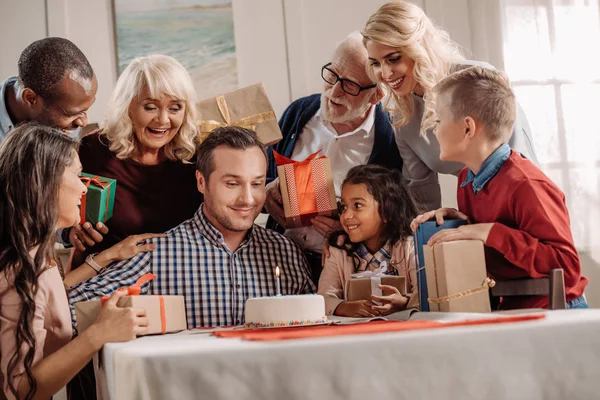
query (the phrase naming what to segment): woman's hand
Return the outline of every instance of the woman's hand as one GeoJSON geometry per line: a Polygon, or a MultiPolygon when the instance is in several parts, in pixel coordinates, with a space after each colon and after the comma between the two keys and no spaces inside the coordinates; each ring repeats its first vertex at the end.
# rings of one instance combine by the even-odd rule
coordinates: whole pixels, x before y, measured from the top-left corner
{"type": "Polygon", "coordinates": [[[108,342],[121,342],[133,340],[138,336],[148,333],[148,320],[146,316],[146,312],[143,308],[125,307],[118,307],[117,303],[121,297],[127,295],[127,290],[118,290],[113,293],[108,301],[104,304],[96,322],[82,333],[88,335],[97,351],[108,342]]]}
{"type": "Polygon", "coordinates": [[[106,250],[98,254],[95,258],[98,258],[103,261],[108,261],[108,263],[129,259],[140,253],[156,250],[157,245],[153,243],[145,243],[146,240],[159,237],[165,237],[165,234],[158,234],[148,233],[146,234],[134,235],[130,236],[106,250]]]}
{"type": "Polygon", "coordinates": [[[388,285],[377,285],[382,291],[384,293],[390,293],[387,295],[378,296],[374,295],[370,295],[373,301],[381,302],[383,304],[380,306],[374,305],[372,308],[383,315],[386,315],[398,311],[404,310],[408,302],[408,298],[402,295],[396,287],[388,285]]]}
{"type": "Polygon", "coordinates": [[[345,301],[339,304],[335,310],[333,315],[340,316],[359,318],[370,317],[375,317],[379,316],[379,312],[372,309],[374,305],[370,300],[359,300],[357,301],[345,301]]]}
{"type": "Polygon", "coordinates": [[[461,212],[455,209],[451,208],[439,208],[439,209],[422,214],[413,219],[410,225],[413,232],[415,232],[420,224],[435,218],[438,225],[443,225],[445,217],[457,219],[461,219],[469,221],[468,216],[461,212]]]}

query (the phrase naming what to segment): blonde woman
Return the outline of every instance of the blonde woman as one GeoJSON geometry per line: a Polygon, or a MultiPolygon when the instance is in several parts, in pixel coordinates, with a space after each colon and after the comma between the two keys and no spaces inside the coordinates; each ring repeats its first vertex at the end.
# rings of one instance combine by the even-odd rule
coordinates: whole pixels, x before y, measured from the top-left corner
{"type": "Polygon", "coordinates": [[[109,231],[95,241],[78,229],[72,242],[80,250],[87,247],[87,254],[101,252],[129,236],[153,232],[164,232],[192,217],[203,200],[196,187],[194,157],[198,140],[195,104],[196,96],[190,76],[184,67],[172,57],[161,55],[150,55],[134,59],[123,72],[118,80],[109,104],[109,109],[102,131],[83,137],[79,152],[84,172],[116,179],[117,185],[113,217],[105,223],[109,231]]]}
{"type": "MultiPolygon", "coordinates": [[[[489,64],[473,62],[464,59],[457,44],[451,40],[447,32],[437,27],[418,6],[401,0],[382,5],[368,20],[362,33],[369,57],[367,73],[387,90],[386,107],[391,113],[396,133],[396,140],[403,162],[403,172],[422,209],[432,210],[441,207],[441,196],[437,173],[457,175],[464,165],[439,160],[440,147],[432,131],[436,120],[433,114],[432,87],[453,70],[473,65],[480,65],[492,68],[489,64]]],[[[537,164],[529,125],[522,109],[518,106],[517,117],[509,145],[537,164]]]]}

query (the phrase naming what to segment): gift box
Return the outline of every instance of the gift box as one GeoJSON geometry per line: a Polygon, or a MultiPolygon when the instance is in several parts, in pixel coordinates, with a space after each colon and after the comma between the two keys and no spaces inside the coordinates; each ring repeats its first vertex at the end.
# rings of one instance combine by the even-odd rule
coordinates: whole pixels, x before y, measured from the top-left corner
{"type": "Polygon", "coordinates": [[[419,296],[419,304],[421,311],[429,311],[428,294],[425,268],[424,267],[424,262],[423,247],[435,233],[439,232],[440,230],[447,229],[457,228],[462,225],[467,224],[467,220],[457,219],[445,219],[443,225],[438,225],[436,221],[427,221],[419,225],[414,235],[415,259],[415,264],[417,267],[417,285],[419,296]]]}
{"type": "Polygon", "coordinates": [[[317,157],[319,151],[309,156],[303,161],[296,161],[285,157],[273,151],[274,157],[276,161],[284,212],[288,228],[310,226],[313,218],[318,215],[322,215],[335,218],[338,214],[338,209],[330,162],[326,156],[317,157]]]}
{"type": "MultiPolygon", "coordinates": [[[[388,268],[387,262],[382,262],[380,267],[373,271],[366,271],[352,274],[352,279],[345,281],[344,294],[345,301],[371,300],[371,295],[381,296],[384,295],[378,285],[388,285],[397,288],[403,296],[407,296],[407,282],[405,276],[386,275],[388,268]]],[[[378,302],[373,302],[377,304],[378,302]]]]}
{"type": "Polygon", "coordinates": [[[80,179],[86,186],[88,190],[86,194],[82,196],[80,210],[80,223],[83,224],[86,220],[94,225],[99,222],[105,222],[112,217],[116,190],[116,185],[117,181],[113,179],[85,173],[82,173],[80,179]]]}
{"type": "Polygon", "coordinates": [[[238,126],[254,130],[262,143],[266,146],[273,145],[283,138],[274,112],[263,85],[260,83],[196,103],[201,119],[198,124],[201,132],[201,140],[205,139],[215,128],[227,126],[238,126]]]}
{"type": "MultiPolygon", "coordinates": [[[[187,329],[187,324],[184,300],[184,296],[156,295],[139,295],[142,284],[157,277],[151,274],[146,274],[136,282],[134,286],[128,288],[128,295],[120,298],[117,304],[118,307],[133,307],[145,309],[149,325],[147,334],[156,334],[181,331],[187,329]]],[[[96,321],[103,305],[108,300],[110,296],[103,296],[102,299],[80,302],[74,304],[78,328],[78,332],[81,333],[96,321]]]]}
{"type": "Polygon", "coordinates": [[[493,281],[487,277],[484,249],[483,243],[478,240],[464,240],[440,243],[433,246],[423,245],[423,251],[427,283],[429,307],[430,311],[453,312],[491,312],[488,288],[493,286],[493,281]]]}

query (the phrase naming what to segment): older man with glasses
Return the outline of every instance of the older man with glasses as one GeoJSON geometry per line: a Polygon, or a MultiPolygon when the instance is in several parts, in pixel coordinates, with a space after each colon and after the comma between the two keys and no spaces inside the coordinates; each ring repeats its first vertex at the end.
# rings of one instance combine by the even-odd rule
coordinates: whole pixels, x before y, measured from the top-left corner
{"type": "Polygon", "coordinates": [[[286,109],[279,123],[284,139],[268,150],[269,158],[267,196],[265,207],[270,216],[267,226],[281,232],[295,241],[303,249],[311,268],[313,282],[317,283],[321,272],[321,251],[326,237],[332,232],[341,229],[340,221],[324,216],[317,216],[312,221],[312,226],[300,228],[286,228],[275,162],[271,150],[295,160],[303,160],[311,154],[319,150],[330,159],[336,193],[339,200],[341,184],[351,166],[363,164],[376,164],[395,169],[402,169],[402,163],[394,138],[394,132],[387,116],[379,102],[383,96],[382,92],[366,73],[368,57],[360,32],[354,32],[338,45],[330,62],[322,67],[321,73],[324,83],[324,91],[295,101],[286,109]]]}

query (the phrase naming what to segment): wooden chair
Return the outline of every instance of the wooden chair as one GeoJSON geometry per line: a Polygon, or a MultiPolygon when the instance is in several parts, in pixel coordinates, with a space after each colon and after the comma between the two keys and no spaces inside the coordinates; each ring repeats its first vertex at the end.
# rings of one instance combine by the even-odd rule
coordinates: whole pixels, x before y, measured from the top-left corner
{"type": "Polygon", "coordinates": [[[549,310],[566,309],[566,300],[564,278],[564,274],[562,269],[553,269],[548,278],[510,280],[506,281],[496,281],[496,285],[489,290],[492,297],[498,297],[517,296],[530,295],[549,296],[549,310]]]}

